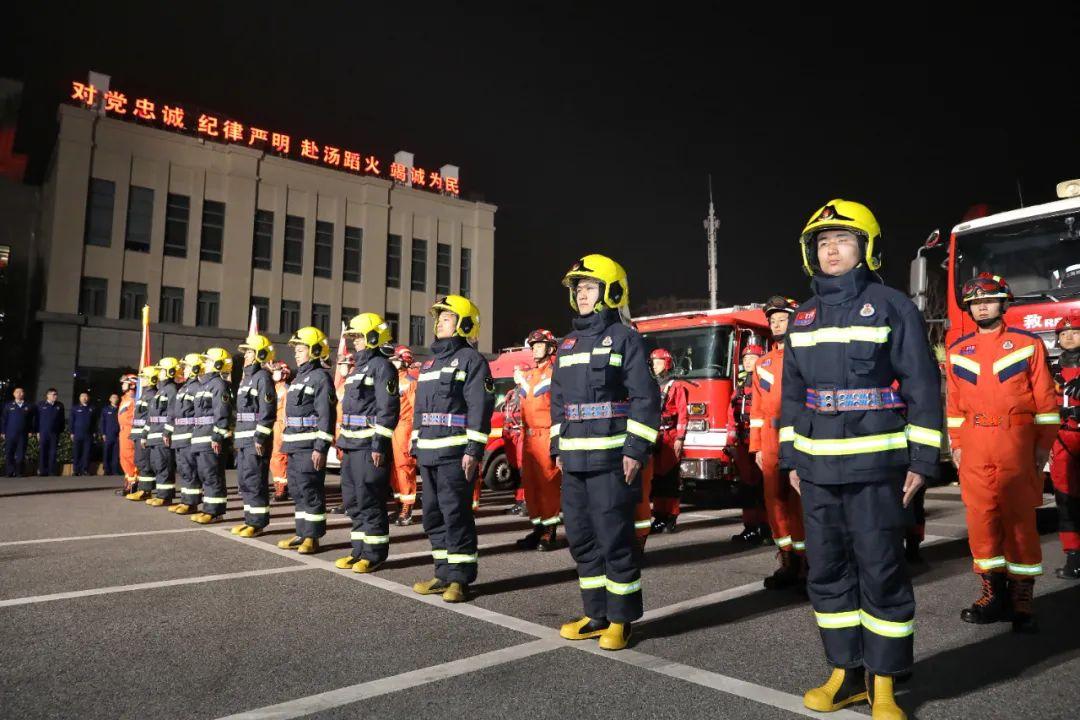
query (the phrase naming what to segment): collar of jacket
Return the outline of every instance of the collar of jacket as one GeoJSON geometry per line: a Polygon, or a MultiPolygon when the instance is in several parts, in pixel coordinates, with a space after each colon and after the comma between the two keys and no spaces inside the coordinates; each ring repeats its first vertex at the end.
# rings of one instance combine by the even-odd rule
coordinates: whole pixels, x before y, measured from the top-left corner
{"type": "Polygon", "coordinates": [[[359,368],[366,363],[368,363],[375,355],[374,350],[366,348],[362,350],[354,352],[354,367],[359,368]]]}
{"type": "Polygon", "coordinates": [[[826,305],[841,305],[857,298],[874,279],[872,275],[865,265],[861,264],[848,272],[839,276],[815,275],[812,281],[812,288],[815,295],[826,305]]]}
{"type": "Polygon", "coordinates": [[[1063,350],[1059,358],[1060,366],[1070,368],[1080,366],[1080,348],[1076,349],[1070,350],[1063,350]]]}
{"type": "Polygon", "coordinates": [[[297,374],[310,372],[318,368],[323,367],[318,359],[312,359],[307,362],[301,365],[297,369],[297,374]]]}
{"type": "Polygon", "coordinates": [[[975,336],[975,341],[982,341],[995,342],[1005,334],[1008,328],[1004,320],[993,330],[988,332],[983,332],[977,328],[975,336]]]}
{"type": "Polygon", "coordinates": [[[246,379],[252,377],[259,368],[259,364],[255,363],[250,365],[244,366],[243,371],[243,375],[246,379]]]}
{"type": "Polygon", "coordinates": [[[434,355],[440,358],[445,358],[449,357],[468,344],[464,338],[455,335],[449,338],[437,339],[430,347],[434,355]]]}
{"type": "Polygon", "coordinates": [[[584,336],[591,336],[598,335],[605,331],[610,326],[621,322],[620,316],[618,311],[609,308],[605,308],[599,312],[573,318],[572,323],[573,328],[580,334],[584,336]]]}

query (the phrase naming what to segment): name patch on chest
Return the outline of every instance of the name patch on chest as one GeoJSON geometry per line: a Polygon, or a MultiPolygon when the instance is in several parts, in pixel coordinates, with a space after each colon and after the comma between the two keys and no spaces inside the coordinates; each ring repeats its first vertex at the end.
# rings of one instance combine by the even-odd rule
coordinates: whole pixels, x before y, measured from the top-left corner
{"type": "Polygon", "coordinates": [[[974,355],[976,351],[976,345],[967,345],[960,350],[960,354],[965,356],[970,355],[974,355]]]}
{"type": "Polygon", "coordinates": [[[816,308],[806,311],[798,312],[794,320],[794,326],[809,326],[816,320],[816,308]]]}

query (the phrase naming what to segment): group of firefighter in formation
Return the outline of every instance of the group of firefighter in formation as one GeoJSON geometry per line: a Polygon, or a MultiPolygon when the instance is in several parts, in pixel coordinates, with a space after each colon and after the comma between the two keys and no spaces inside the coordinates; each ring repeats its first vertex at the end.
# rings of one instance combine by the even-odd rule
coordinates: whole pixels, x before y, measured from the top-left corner
{"type": "MultiPolygon", "coordinates": [[[[912,667],[915,602],[907,565],[916,555],[924,483],[938,474],[945,426],[967,513],[970,548],[982,593],[960,616],[970,623],[1010,622],[1017,633],[1037,631],[1032,602],[1035,577],[1043,572],[1036,516],[1049,457],[1067,561],[1058,576],[1080,579],[1080,313],[1072,312],[1056,326],[1061,355],[1053,369],[1041,338],[1003,323],[1005,306],[1013,298],[1005,278],[982,274],[963,284],[962,302],[978,330],[952,343],[940,364],[929,349],[924,320],[909,298],[880,281],[880,227],[868,207],[838,198],[813,214],[798,243],[813,295],[803,304],[775,295],[763,306],[772,338],[745,345],[729,423],[729,446],[742,481],[759,482],[765,506],[744,511],[745,530],[734,539],[778,546],[779,567],[764,583],[770,589],[797,588],[809,596],[832,674],[803,697],[807,708],[826,713],[866,699],[876,720],[904,718],[893,694],[893,681],[912,667]]],[[[466,297],[449,295],[431,306],[436,333],[430,357],[417,367],[409,348],[393,345],[388,323],[374,312],[354,316],[345,332],[355,351],[337,360],[340,388],[336,390],[326,335],[307,326],[290,337],[296,370],[279,360],[268,338],[253,334],[241,346],[245,368],[235,398],[230,388],[231,352],[223,347],[160,361],[142,370],[142,393],[134,399],[136,376],[124,376],[124,390],[134,405],[129,499],[182,514],[203,525],[221,520],[227,504],[222,445],[233,443],[244,516],[232,532],[247,539],[262,534],[269,523],[271,496],[295,502],[295,535],[277,546],[304,554],[315,553],[326,530],[325,467],[332,445],[340,449],[343,508],[352,520],[351,551],[334,565],[358,573],[376,572],[390,554],[390,494],[397,500],[396,524],[412,523],[419,470],[423,491],[422,526],[430,540],[434,571],[412,589],[451,602],[467,601],[477,575],[476,476],[489,436],[496,394],[488,362],[475,348],[480,312],[466,297]]],[[[578,570],[584,614],[559,630],[567,640],[597,639],[604,650],[622,650],[643,610],[640,568],[647,534],[675,530],[679,512],[680,464],[687,432],[687,388],[673,354],[661,347],[652,350],[629,322],[629,285],[625,270],[608,256],[582,256],[565,275],[573,328],[560,339],[543,329],[527,337],[536,365],[520,369],[502,408],[517,449],[531,532],[517,544],[524,549],[553,550],[561,524],[578,570]]]]}

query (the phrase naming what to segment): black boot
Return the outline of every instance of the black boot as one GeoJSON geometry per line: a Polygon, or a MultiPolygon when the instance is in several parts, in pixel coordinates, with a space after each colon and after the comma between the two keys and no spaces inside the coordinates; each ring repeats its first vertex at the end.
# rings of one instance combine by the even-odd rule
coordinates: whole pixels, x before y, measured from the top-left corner
{"type": "Polygon", "coordinates": [[[551,525],[546,528],[541,535],[537,548],[538,551],[545,552],[552,551],[557,549],[557,525],[551,525]]]}
{"type": "Polygon", "coordinates": [[[1012,632],[1030,634],[1038,632],[1038,624],[1033,613],[1033,600],[1034,578],[1025,578],[1021,579],[1009,579],[1007,584],[1012,610],[1012,632]]]}
{"type": "Polygon", "coordinates": [[[783,590],[800,584],[802,573],[802,557],[793,551],[779,551],[780,566],[775,572],[764,580],[764,588],[771,590],[783,590]]]}
{"type": "Polygon", "coordinates": [[[506,510],[506,514],[517,515],[522,515],[525,511],[525,504],[522,502],[516,502],[506,510]]]}
{"type": "Polygon", "coordinates": [[[677,515],[669,515],[665,521],[665,531],[669,533],[676,533],[676,525],[678,517],[677,515]]]}
{"type": "Polygon", "coordinates": [[[764,542],[760,528],[747,526],[741,533],[735,535],[731,538],[733,542],[740,542],[755,546],[760,546],[764,542]]]}
{"type": "Polygon", "coordinates": [[[395,525],[403,527],[413,524],[413,510],[411,504],[403,507],[396,520],[395,521],[395,525]]]}
{"type": "Polygon", "coordinates": [[[650,529],[650,534],[659,534],[664,532],[667,528],[667,520],[666,516],[658,515],[653,519],[650,529]]]}
{"type": "Polygon", "coordinates": [[[1080,551],[1075,550],[1071,551],[1066,551],[1066,561],[1064,566],[1055,570],[1055,574],[1058,578],[1075,580],[1080,579],[1080,551]]]}
{"type": "Polygon", "coordinates": [[[543,527],[539,525],[535,525],[528,535],[516,541],[516,545],[519,549],[528,550],[535,550],[539,544],[544,531],[543,527]]]}
{"type": "Polygon", "coordinates": [[[980,576],[982,583],[982,592],[979,598],[968,608],[962,610],[961,617],[963,621],[975,624],[987,624],[1010,619],[1009,604],[1005,576],[1001,573],[985,573],[980,576]]]}
{"type": "Polygon", "coordinates": [[[775,545],[775,541],[772,535],[771,529],[769,525],[765,524],[758,527],[758,531],[763,545],[775,545]]]}

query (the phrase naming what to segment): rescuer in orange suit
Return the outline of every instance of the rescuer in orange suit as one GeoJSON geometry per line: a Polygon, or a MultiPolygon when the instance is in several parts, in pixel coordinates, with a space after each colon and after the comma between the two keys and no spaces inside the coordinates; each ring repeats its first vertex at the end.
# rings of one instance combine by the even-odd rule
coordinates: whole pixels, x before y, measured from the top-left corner
{"type": "Polygon", "coordinates": [[[133,426],[135,406],[135,395],[137,384],[137,375],[128,372],[120,378],[122,394],[118,412],[118,421],[120,426],[119,445],[119,451],[121,467],[125,478],[123,495],[133,492],[137,489],[138,471],[135,462],[135,451],[134,442],[129,435],[133,426]]]}
{"type": "Polygon", "coordinates": [[[748,489],[749,498],[741,511],[744,527],[742,532],[731,537],[732,541],[758,545],[772,541],[761,491],[763,480],[761,469],[751,459],[749,450],[750,416],[752,399],[751,384],[756,365],[765,352],[762,346],[753,342],[746,345],[742,353],[742,368],[734,385],[727,426],[727,444],[725,451],[736,467],[739,483],[748,489]]]}
{"type": "Polygon", "coordinates": [[[528,512],[533,529],[527,536],[517,541],[518,548],[548,551],[556,549],[557,526],[561,521],[561,474],[550,453],[551,442],[550,433],[551,428],[550,391],[553,363],[557,342],[553,334],[546,329],[537,329],[528,336],[526,343],[532,351],[536,367],[525,371],[518,389],[520,399],[521,421],[520,466],[528,512]]]}
{"type": "MultiPolygon", "coordinates": [[[[526,363],[520,363],[514,366],[513,377],[515,385],[505,396],[500,410],[503,420],[501,431],[505,456],[509,465],[521,476],[523,443],[522,436],[521,401],[525,372],[530,369],[526,363]]],[[[507,514],[525,516],[527,512],[524,481],[520,481],[515,493],[514,502],[506,511],[507,514]]]]}
{"type": "Polygon", "coordinates": [[[285,361],[277,360],[270,368],[275,386],[278,404],[276,419],[273,428],[273,441],[270,471],[273,483],[273,499],[279,501],[289,499],[287,476],[287,472],[289,457],[282,449],[282,438],[285,426],[285,405],[289,383],[292,377],[292,370],[285,361]]]}
{"type": "Polygon", "coordinates": [[[1058,346],[1062,351],[1055,365],[1055,379],[1058,384],[1057,398],[1061,405],[1061,422],[1051,455],[1051,472],[1059,521],[1059,538],[1066,556],[1065,566],[1055,570],[1056,576],[1063,579],[1080,580],[1080,310],[1074,309],[1055,327],[1058,346]]]}
{"type": "Polygon", "coordinates": [[[779,434],[782,400],[782,385],[785,339],[790,319],[798,309],[797,301],[774,295],[765,304],[764,311],[769,324],[773,342],[773,348],[757,362],[753,372],[750,417],[749,449],[758,468],[762,471],[765,505],[773,538],[778,548],[780,567],[763,582],[766,589],[782,589],[806,583],[805,536],[801,498],[790,485],[787,472],[783,472],[779,466],[779,434]]]}
{"type": "Polygon", "coordinates": [[[412,511],[417,499],[416,460],[409,452],[410,439],[413,428],[413,411],[415,403],[416,385],[417,377],[413,370],[414,358],[410,348],[404,345],[397,345],[389,359],[398,371],[398,383],[400,407],[399,419],[392,438],[393,464],[391,468],[391,487],[395,498],[400,505],[395,522],[397,526],[407,526],[413,523],[412,511]]]}
{"type": "Polygon", "coordinates": [[[688,424],[688,390],[685,383],[679,382],[674,372],[674,359],[668,350],[658,347],[650,353],[651,372],[659,384],[661,400],[661,423],[653,454],[654,474],[652,485],[652,510],[653,518],[650,530],[654,533],[674,532],[680,511],[680,486],[679,469],[688,424]]]}
{"type": "Polygon", "coordinates": [[[978,327],[977,331],[957,339],[949,348],[947,362],[947,419],[954,461],[958,467],[962,498],[966,507],[970,550],[983,587],[980,597],[960,614],[963,621],[980,624],[1012,619],[1014,632],[1035,632],[1037,628],[1032,608],[1034,578],[1042,573],[1040,537],[1036,526],[1036,509],[1042,502],[1043,472],[1061,420],[1043,341],[1034,334],[1004,325],[1003,314],[1012,294],[1005,279],[985,272],[963,284],[961,301],[978,327]]]}

